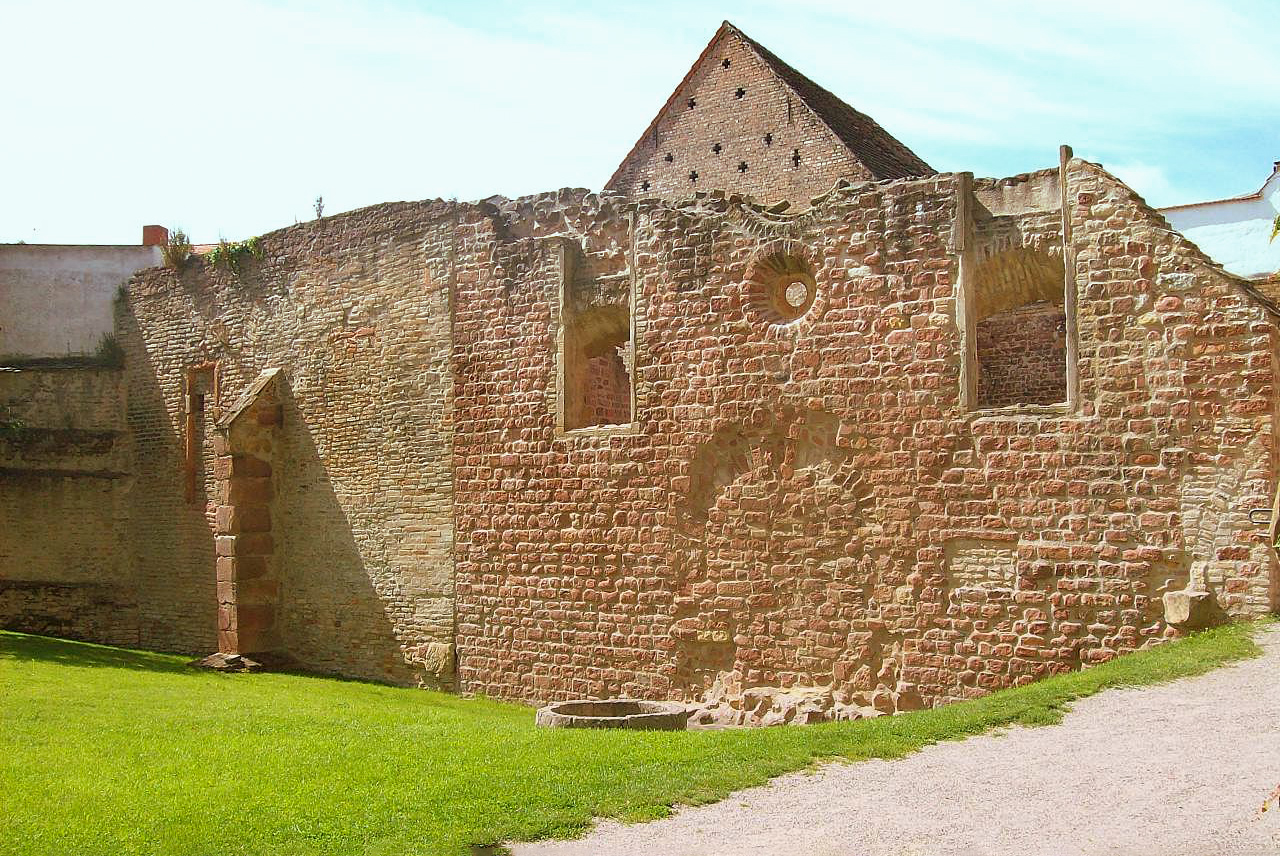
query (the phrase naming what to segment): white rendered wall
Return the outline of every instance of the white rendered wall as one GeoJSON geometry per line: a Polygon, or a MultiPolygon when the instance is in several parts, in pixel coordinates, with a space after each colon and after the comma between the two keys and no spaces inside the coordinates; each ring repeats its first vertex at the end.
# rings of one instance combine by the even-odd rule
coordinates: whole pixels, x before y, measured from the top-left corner
{"type": "Polygon", "coordinates": [[[159,246],[112,246],[0,244],[0,356],[44,357],[94,353],[103,334],[113,332],[113,301],[119,285],[140,269],[160,265],[162,258],[159,246]]]}
{"type": "Polygon", "coordinates": [[[1280,173],[1275,173],[1264,185],[1259,196],[1236,200],[1227,200],[1160,210],[1170,223],[1230,272],[1245,277],[1260,277],[1280,271],[1280,236],[1274,242],[1269,240],[1274,221],[1280,210],[1280,173]]]}

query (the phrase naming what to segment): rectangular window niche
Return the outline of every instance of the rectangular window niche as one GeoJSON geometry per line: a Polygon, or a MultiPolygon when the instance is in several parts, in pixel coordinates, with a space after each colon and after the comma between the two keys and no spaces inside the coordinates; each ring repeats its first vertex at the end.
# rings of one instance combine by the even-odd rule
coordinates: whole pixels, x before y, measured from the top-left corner
{"type": "Polygon", "coordinates": [[[606,433],[633,430],[635,401],[632,295],[629,272],[614,277],[588,277],[580,259],[580,250],[571,241],[560,241],[560,322],[557,340],[558,427],[561,432],[606,433]]]}

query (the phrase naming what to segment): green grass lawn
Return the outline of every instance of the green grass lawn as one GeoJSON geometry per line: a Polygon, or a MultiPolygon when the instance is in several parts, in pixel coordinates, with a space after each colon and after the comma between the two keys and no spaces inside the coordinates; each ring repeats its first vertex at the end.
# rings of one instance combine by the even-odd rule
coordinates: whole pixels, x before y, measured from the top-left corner
{"type": "Polygon", "coordinates": [[[1256,653],[1249,624],[1227,626],[1077,673],[945,708],[853,723],[713,732],[605,732],[534,729],[531,709],[422,691],[283,674],[224,675],[187,668],[184,658],[0,632],[0,854],[28,854],[411,854],[470,853],[469,845],[579,833],[598,815],[642,820],[663,815],[673,803],[704,803],[825,757],[897,758],[928,744],[1014,723],[1043,724],[1058,721],[1065,703],[1107,687],[1150,683],[1201,672],[1256,653]]]}

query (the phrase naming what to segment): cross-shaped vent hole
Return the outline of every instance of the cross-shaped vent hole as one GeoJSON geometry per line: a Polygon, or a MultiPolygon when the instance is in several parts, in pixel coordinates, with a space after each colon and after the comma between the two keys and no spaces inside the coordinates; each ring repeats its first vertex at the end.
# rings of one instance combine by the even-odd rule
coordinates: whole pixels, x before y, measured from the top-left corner
{"type": "Polygon", "coordinates": [[[696,183],[697,179],[698,179],[698,175],[697,171],[691,171],[689,174],[689,178],[691,182],[696,183]]]}
{"type": "Polygon", "coordinates": [[[737,168],[739,172],[746,172],[748,168],[747,162],[743,161],[739,163],[737,168]]]}
{"type": "Polygon", "coordinates": [[[711,149],[713,153],[718,154],[722,151],[722,147],[720,143],[716,142],[711,149]]]}
{"type": "Polygon", "coordinates": [[[735,92],[735,98],[740,99],[744,97],[746,92],[745,88],[739,87],[735,92]]]}

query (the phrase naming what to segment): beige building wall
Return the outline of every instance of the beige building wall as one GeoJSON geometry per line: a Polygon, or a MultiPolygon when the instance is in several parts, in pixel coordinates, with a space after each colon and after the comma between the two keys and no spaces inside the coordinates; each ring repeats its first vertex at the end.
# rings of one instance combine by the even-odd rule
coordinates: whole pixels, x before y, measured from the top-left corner
{"type": "Polygon", "coordinates": [[[160,246],[26,245],[0,245],[0,356],[45,357],[93,354],[103,336],[113,331],[112,303],[121,284],[139,270],[161,264],[160,246]]]}
{"type": "Polygon", "coordinates": [[[129,441],[125,423],[125,386],[122,371],[100,367],[0,369],[0,627],[124,645],[137,645],[136,583],[126,537],[131,487],[129,441]]]}

